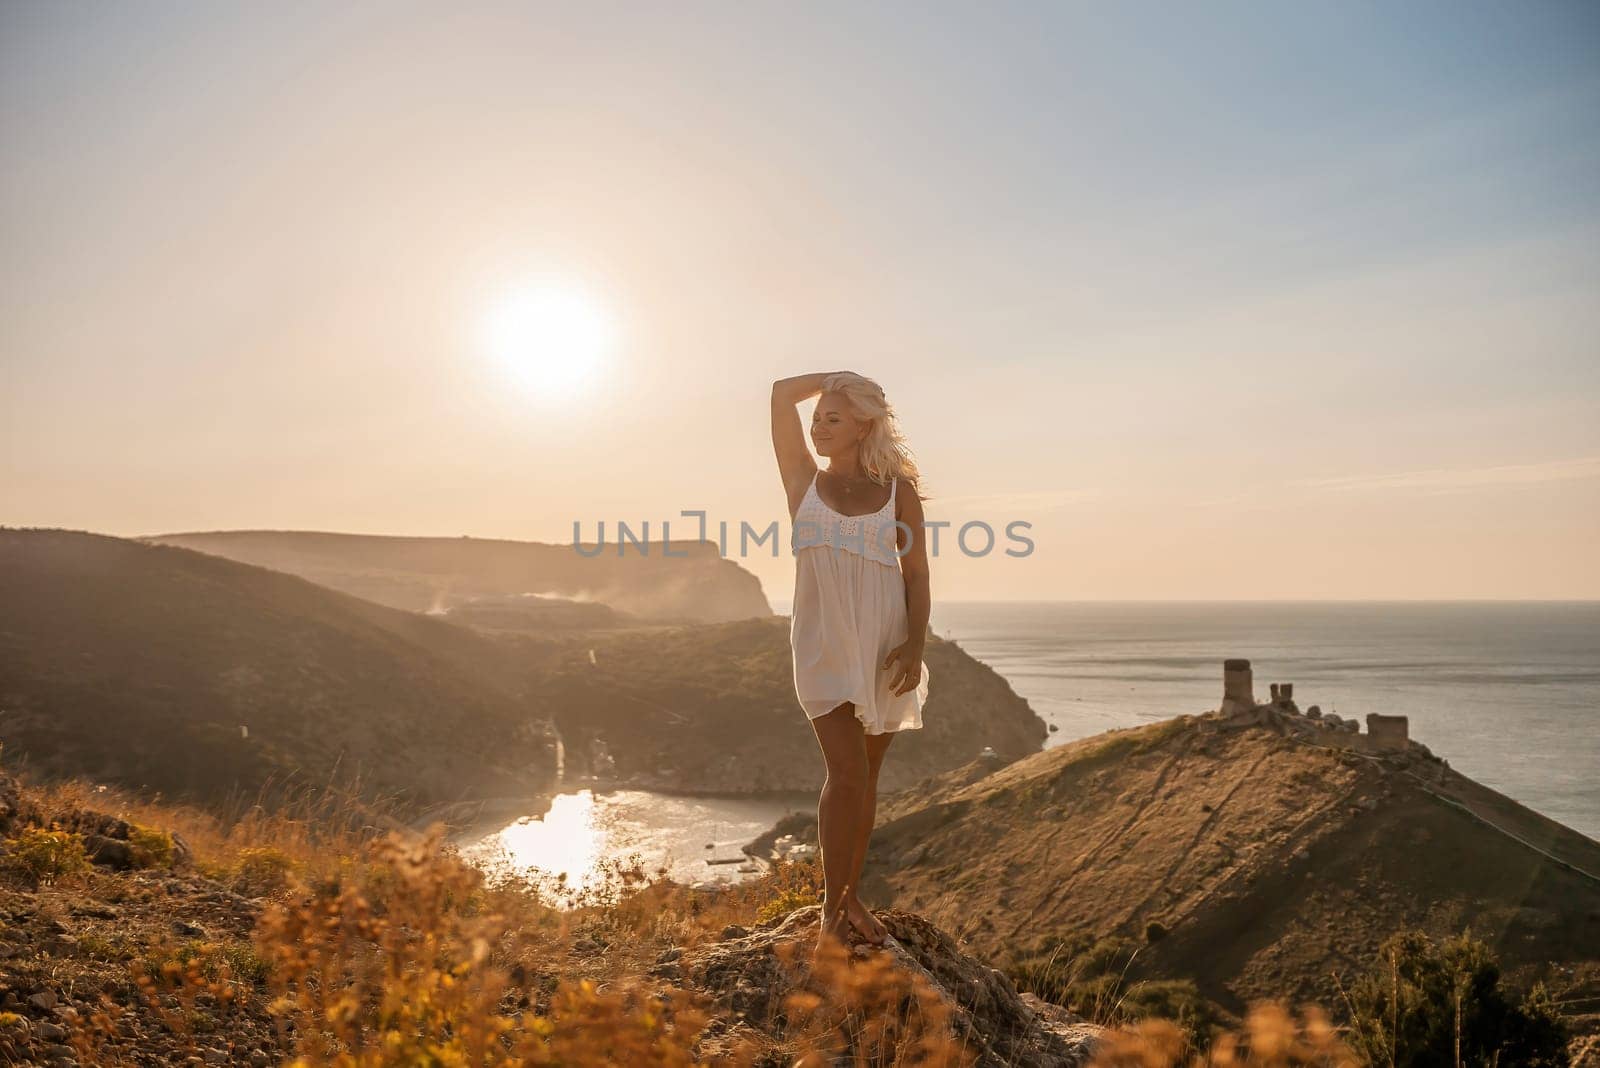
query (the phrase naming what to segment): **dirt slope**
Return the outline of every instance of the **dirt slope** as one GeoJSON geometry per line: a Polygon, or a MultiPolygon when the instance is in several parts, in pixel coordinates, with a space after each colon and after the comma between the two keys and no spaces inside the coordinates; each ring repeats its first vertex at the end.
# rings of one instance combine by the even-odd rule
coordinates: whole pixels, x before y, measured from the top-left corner
{"type": "Polygon", "coordinates": [[[998,960],[1049,935],[1114,935],[1146,941],[1152,922],[1166,929],[1139,954],[1134,972],[1151,977],[1192,977],[1204,993],[1237,1012],[1253,997],[1288,995],[1336,1001],[1331,970],[1346,975],[1367,966],[1381,940],[1401,925],[1420,925],[1440,934],[1470,928],[1491,944],[1514,978],[1600,959],[1600,845],[1428,759],[1395,760],[1321,747],[1262,727],[1228,729],[1213,717],[1182,717],[1135,730],[1111,732],[1030,756],[974,781],[909,790],[881,804],[863,891],[868,900],[919,911],[998,960]]]}

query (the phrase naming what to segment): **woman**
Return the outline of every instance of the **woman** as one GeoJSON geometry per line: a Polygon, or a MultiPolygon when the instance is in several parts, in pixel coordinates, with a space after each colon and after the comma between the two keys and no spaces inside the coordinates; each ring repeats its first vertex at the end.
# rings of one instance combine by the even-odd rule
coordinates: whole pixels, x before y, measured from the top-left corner
{"type": "Polygon", "coordinates": [[[803,375],[776,381],[772,391],[772,439],[792,518],[796,572],[791,634],[796,695],[816,734],[827,766],[817,814],[825,884],[820,939],[845,942],[852,927],[869,943],[881,946],[888,932],[855,896],[874,820],[878,776],[887,748],[898,731],[922,727],[921,709],[928,695],[929,672],[922,661],[930,609],[929,579],[918,471],[880,386],[850,371],[803,375]],[[820,471],[805,444],[796,404],[820,393],[809,428],[813,445],[829,466],[820,471]]]}

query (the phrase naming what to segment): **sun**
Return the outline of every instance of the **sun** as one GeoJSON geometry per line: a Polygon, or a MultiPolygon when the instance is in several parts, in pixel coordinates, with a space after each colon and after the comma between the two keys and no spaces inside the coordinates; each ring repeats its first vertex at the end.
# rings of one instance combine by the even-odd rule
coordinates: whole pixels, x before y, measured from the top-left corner
{"type": "Polygon", "coordinates": [[[607,308],[586,289],[573,283],[547,282],[521,286],[505,294],[490,310],[484,321],[484,340],[490,356],[511,377],[542,398],[559,399],[577,396],[592,382],[607,361],[616,342],[617,326],[607,308]]]}

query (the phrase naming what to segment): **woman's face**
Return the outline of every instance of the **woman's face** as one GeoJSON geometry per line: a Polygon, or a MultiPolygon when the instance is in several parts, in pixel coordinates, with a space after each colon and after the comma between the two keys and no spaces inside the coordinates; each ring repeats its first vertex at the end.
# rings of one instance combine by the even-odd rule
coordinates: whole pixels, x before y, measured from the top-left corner
{"type": "Polygon", "coordinates": [[[811,435],[814,447],[819,455],[830,458],[836,455],[847,453],[864,437],[870,425],[854,416],[844,395],[837,392],[823,392],[819,397],[812,416],[811,435]]]}

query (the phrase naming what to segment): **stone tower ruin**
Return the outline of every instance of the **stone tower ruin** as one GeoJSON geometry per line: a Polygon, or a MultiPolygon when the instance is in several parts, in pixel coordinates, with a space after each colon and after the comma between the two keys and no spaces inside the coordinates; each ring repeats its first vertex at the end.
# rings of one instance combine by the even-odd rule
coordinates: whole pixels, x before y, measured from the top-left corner
{"type": "Polygon", "coordinates": [[[1404,751],[1409,744],[1408,733],[1408,717],[1403,715],[1388,715],[1377,713],[1368,713],[1367,718],[1368,748],[1372,750],[1393,750],[1404,751]]]}
{"type": "Polygon", "coordinates": [[[1253,682],[1251,665],[1249,659],[1226,659],[1224,663],[1224,693],[1219,713],[1225,717],[1251,711],[1257,706],[1253,693],[1253,682]]]}

